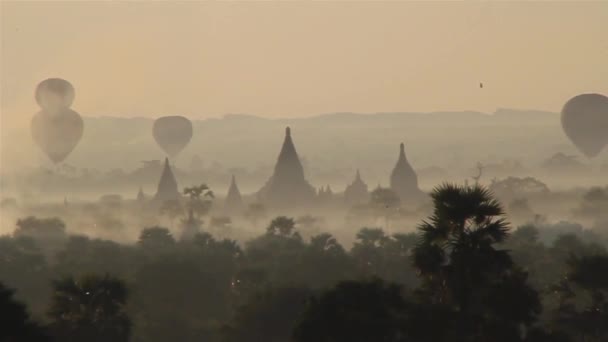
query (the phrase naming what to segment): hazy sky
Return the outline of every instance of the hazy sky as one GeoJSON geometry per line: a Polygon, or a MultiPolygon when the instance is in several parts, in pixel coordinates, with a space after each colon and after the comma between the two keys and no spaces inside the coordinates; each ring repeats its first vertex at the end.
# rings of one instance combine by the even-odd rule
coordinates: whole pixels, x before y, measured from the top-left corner
{"type": "Polygon", "coordinates": [[[590,2],[503,2],[499,3],[471,2],[245,2],[204,3],[200,2],[2,2],[2,99],[3,119],[19,117],[29,120],[37,109],[33,97],[34,88],[40,80],[50,77],[61,77],[73,82],[77,92],[73,108],[84,115],[149,116],[180,114],[201,118],[231,113],[247,113],[270,117],[311,115],[339,111],[369,112],[392,111],[478,110],[491,112],[498,107],[532,108],[558,111],[568,98],[582,92],[608,92],[608,1],[590,2]]]}

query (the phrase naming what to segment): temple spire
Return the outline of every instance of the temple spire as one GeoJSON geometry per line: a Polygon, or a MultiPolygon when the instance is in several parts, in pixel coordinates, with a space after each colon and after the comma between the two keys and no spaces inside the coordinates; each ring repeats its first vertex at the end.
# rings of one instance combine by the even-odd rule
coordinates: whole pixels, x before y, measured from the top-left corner
{"type": "Polygon", "coordinates": [[[178,185],[172,170],[170,166],[168,158],[165,158],[164,168],[159,181],[157,192],[155,196],[156,200],[164,201],[171,200],[176,200],[180,198],[180,194],[178,190],[178,185]]]}
{"type": "Polygon", "coordinates": [[[259,195],[272,206],[284,208],[288,206],[296,208],[299,205],[311,203],[315,195],[315,189],[306,181],[303,168],[293,142],[290,127],[286,127],[284,140],[274,170],[273,174],[264,187],[260,190],[259,195]]]}
{"type": "Polygon", "coordinates": [[[362,180],[359,169],[357,169],[355,177],[352,183],[347,186],[344,192],[344,199],[346,203],[350,205],[361,204],[367,203],[369,200],[369,193],[367,184],[362,180]]]}
{"type": "Polygon", "coordinates": [[[399,155],[397,162],[392,172],[390,180],[390,188],[400,197],[402,201],[407,201],[411,199],[418,199],[422,193],[418,187],[418,181],[416,173],[407,160],[403,143],[401,143],[399,155]]]}
{"type": "Polygon", "coordinates": [[[234,175],[232,175],[231,183],[227,194],[224,207],[225,211],[231,214],[237,213],[243,210],[243,206],[242,197],[237,185],[236,180],[234,175]]]}
{"type": "Polygon", "coordinates": [[[140,185],[139,190],[137,194],[137,201],[141,202],[145,200],[145,195],[143,191],[143,189],[140,185]]]}

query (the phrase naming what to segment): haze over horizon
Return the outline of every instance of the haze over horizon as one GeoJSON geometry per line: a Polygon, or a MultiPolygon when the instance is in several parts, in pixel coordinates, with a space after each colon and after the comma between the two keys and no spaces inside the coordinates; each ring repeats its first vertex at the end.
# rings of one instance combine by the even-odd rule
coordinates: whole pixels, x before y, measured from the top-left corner
{"type": "Polygon", "coordinates": [[[608,342],[608,1],[488,0],[484,1],[388,0],[271,1],[145,0],[0,0],[0,318],[0,341],[47,342],[329,342],[409,341],[458,342],[608,342]]]}
{"type": "Polygon", "coordinates": [[[2,2],[2,109],[4,122],[19,117],[29,119],[37,110],[32,94],[37,82],[49,77],[64,77],[75,85],[77,93],[73,108],[85,116],[154,116],[178,114],[200,119],[231,113],[245,113],[265,117],[299,117],[335,112],[418,112],[471,110],[489,112],[502,107],[559,111],[566,100],[579,93],[607,91],[608,87],[608,43],[604,26],[608,19],[608,3],[437,3],[433,2],[361,3],[144,3],[98,2],[32,3],[2,2]]]}
{"type": "MultiPolygon", "coordinates": [[[[244,114],[267,118],[293,119],[331,113],[442,112],[479,111],[487,114],[505,108],[558,112],[568,99],[581,93],[595,92],[606,93],[608,89],[608,41],[604,26],[608,19],[608,3],[488,2],[479,3],[395,2],[269,2],[265,3],[223,2],[18,2],[2,1],[1,106],[2,163],[15,168],[46,160],[31,139],[30,122],[39,109],[34,100],[34,90],[39,82],[50,77],[64,78],[74,85],[77,93],[72,108],[84,117],[143,117],[152,119],[166,115],[182,115],[194,120],[222,117],[227,114],[244,114]]],[[[103,128],[86,127],[80,149],[76,148],[73,161],[92,152],[91,140],[103,128]]],[[[424,144],[422,137],[431,138],[433,126],[413,135],[403,130],[394,132],[396,141],[424,144]]],[[[534,138],[552,141],[547,134],[563,138],[556,119],[556,129],[534,138]]],[[[341,138],[348,139],[345,126],[339,126],[341,138]]],[[[195,147],[200,148],[208,143],[206,134],[195,147]]],[[[301,134],[317,135],[320,127],[301,134]]],[[[247,138],[254,139],[254,130],[249,130],[247,138]]]]}

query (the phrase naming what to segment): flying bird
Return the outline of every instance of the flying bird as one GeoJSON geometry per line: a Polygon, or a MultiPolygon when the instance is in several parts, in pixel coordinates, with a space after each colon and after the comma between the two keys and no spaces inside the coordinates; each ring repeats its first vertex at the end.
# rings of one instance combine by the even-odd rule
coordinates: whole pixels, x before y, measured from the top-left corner
{"type": "Polygon", "coordinates": [[[483,88],[483,83],[480,82],[479,84],[479,88],[483,88]]]}

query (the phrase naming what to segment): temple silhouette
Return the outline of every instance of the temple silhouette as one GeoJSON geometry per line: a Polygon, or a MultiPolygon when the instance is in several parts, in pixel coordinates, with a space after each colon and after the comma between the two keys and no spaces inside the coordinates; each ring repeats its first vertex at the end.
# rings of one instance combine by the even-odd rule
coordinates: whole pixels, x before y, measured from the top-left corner
{"type": "Polygon", "coordinates": [[[354,181],[345,188],[344,195],[344,200],[346,204],[351,205],[363,204],[369,202],[369,193],[367,184],[361,178],[359,170],[357,169],[354,181]]]}
{"type": "Polygon", "coordinates": [[[232,175],[231,183],[225,200],[224,207],[224,211],[229,214],[237,214],[242,212],[244,208],[242,199],[241,194],[236,183],[235,175],[232,175]]]}
{"type": "Polygon", "coordinates": [[[136,198],[136,201],[142,203],[140,202],[144,202],[146,198],[144,191],[143,193],[143,189],[140,185],[136,198]]]}
{"type": "Polygon", "coordinates": [[[317,201],[322,205],[326,205],[329,203],[331,203],[334,198],[334,194],[330,186],[331,185],[326,185],[326,187],[320,187],[317,192],[317,201]]]}
{"type": "Polygon", "coordinates": [[[315,188],[309,184],[305,178],[303,168],[292,140],[290,128],[288,126],[285,131],[285,138],[274,169],[274,172],[265,185],[259,190],[258,195],[263,202],[273,208],[285,209],[311,205],[315,199],[316,193],[315,188]]]}
{"type": "Polygon", "coordinates": [[[173,200],[179,200],[181,197],[180,191],[179,193],[177,182],[170,166],[168,158],[166,158],[165,161],[164,166],[158,186],[157,191],[154,197],[154,200],[162,203],[166,201],[173,200]]]}
{"type": "Polygon", "coordinates": [[[407,160],[403,142],[400,145],[400,150],[398,160],[392,172],[390,179],[390,188],[398,195],[402,202],[408,202],[420,200],[425,194],[418,188],[418,179],[416,173],[407,160]]]}

